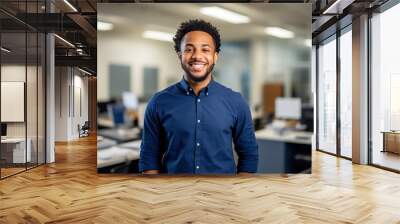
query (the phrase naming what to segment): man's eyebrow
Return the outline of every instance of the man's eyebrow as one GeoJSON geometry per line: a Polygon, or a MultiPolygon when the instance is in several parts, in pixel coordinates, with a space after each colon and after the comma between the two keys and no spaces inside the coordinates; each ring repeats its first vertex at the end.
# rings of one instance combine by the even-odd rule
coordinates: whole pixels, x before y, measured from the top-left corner
{"type": "Polygon", "coordinates": [[[190,46],[193,47],[194,47],[194,45],[190,43],[186,43],[185,46],[186,47],[190,46]]]}
{"type": "MultiPolygon", "coordinates": [[[[191,43],[187,43],[186,42],[185,47],[191,46],[194,47],[195,45],[191,43]]],[[[211,45],[207,44],[201,44],[202,47],[211,47],[211,45]]]]}

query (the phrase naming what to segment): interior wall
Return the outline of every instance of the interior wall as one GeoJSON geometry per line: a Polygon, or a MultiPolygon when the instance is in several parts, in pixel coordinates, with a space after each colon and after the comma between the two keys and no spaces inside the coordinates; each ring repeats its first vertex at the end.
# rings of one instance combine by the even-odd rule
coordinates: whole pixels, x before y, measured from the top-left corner
{"type": "Polygon", "coordinates": [[[88,107],[89,103],[88,98],[88,77],[83,75],[83,73],[76,69],[71,67],[56,67],[55,71],[56,75],[55,80],[56,89],[55,94],[55,124],[56,126],[55,141],[67,141],[79,138],[78,127],[78,123],[81,127],[88,118],[88,107]],[[78,102],[80,98],[81,102],[78,102]]]}
{"type": "Polygon", "coordinates": [[[55,125],[56,123],[55,132],[55,141],[68,141],[68,117],[70,116],[69,105],[69,101],[70,99],[69,94],[69,90],[70,76],[68,71],[68,67],[56,67],[55,70],[55,125]]]}
{"type": "Polygon", "coordinates": [[[79,137],[78,126],[78,125],[82,126],[85,122],[86,121],[88,121],[88,109],[89,105],[88,98],[88,77],[86,76],[82,76],[81,72],[75,68],[72,69],[74,69],[73,76],[74,74],[74,79],[73,83],[74,89],[72,98],[74,102],[73,103],[73,110],[72,117],[73,115],[72,126],[72,138],[76,138],[79,137]],[[79,101],[80,99],[80,102],[76,102],[79,101]]]}
{"type": "Polygon", "coordinates": [[[168,83],[172,83],[181,79],[183,74],[178,58],[173,48],[173,44],[168,42],[146,40],[135,34],[128,33],[128,34],[115,35],[104,33],[99,33],[98,42],[97,77],[98,77],[97,90],[97,97],[99,101],[105,100],[109,100],[109,89],[108,85],[110,76],[109,71],[109,65],[114,64],[128,65],[131,69],[131,91],[140,97],[143,93],[143,70],[145,66],[158,67],[159,75],[159,89],[166,87],[168,83]]]}

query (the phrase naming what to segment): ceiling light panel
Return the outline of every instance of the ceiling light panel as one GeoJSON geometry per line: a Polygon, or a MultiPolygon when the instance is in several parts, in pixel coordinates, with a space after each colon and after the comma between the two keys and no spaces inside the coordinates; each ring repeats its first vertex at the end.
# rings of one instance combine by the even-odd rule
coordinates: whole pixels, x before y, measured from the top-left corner
{"type": "Polygon", "coordinates": [[[266,27],[264,30],[265,33],[271,36],[277,37],[283,39],[287,39],[294,38],[294,36],[295,36],[293,32],[282,28],[280,27],[266,27]]]}
{"type": "Polygon", "coordinates": [[[174,41],[173,40],[173,34],[164,32],[151,30],[146,30],[148,31],[144,31],[143,36],[144,38],[156,40],[170,42],[174,41]]]}
{"type": "Polygon", "coordinates": [[[204,7],[200,9],[200,11],[201,13],[230,23],[237,24],[241,24],[248,23],[250,22],[250,18],[246,16],[240,14],[220,7],[213,6],[211,7],[204,7]]]}

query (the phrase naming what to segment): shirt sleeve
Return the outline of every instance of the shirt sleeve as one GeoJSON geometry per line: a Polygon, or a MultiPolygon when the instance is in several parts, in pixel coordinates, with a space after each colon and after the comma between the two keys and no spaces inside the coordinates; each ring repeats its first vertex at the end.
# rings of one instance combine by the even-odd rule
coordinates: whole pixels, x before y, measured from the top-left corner
{"type": "Polygon", "coordinates": [[[246,172],[253,173],[257,172],[258,164],[258,147],[257,142],[255,136],[253,124],[249,107],[241,95],[238,104],[238,111],[236,124],[233,131],[233,139],[235,147],[238,157],[238,161],[237,172],[246,172]]]}
{"type": "Polygon", "coordinates": [[[157,115],[155,96],[149,102],[146,108],[144,120],[144,128],[143,128],[140,154],[139,167],[139,171],[142,172],[148,170],[161,170],[161,163],[162,153],[160,147],[160,131],[161,127],[159,119],[157,115]]]}

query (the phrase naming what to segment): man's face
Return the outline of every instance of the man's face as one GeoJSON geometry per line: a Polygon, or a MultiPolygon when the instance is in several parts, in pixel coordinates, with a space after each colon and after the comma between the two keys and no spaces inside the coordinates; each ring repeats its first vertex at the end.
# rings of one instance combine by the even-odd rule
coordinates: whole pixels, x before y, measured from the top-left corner
{"type": "Polygon", "coordinates": [[[203,81],[210,75],[213,68],[218,58],[218,54],[215,50],[215,45],[212,36],[205,32],[201,31],[191,31],[185,35],[182,39],[181,44],[181,52],[178,54],[181,61],[182,68],[186,73],[189,79],[195,82],[199,82],[203,81]]]}

